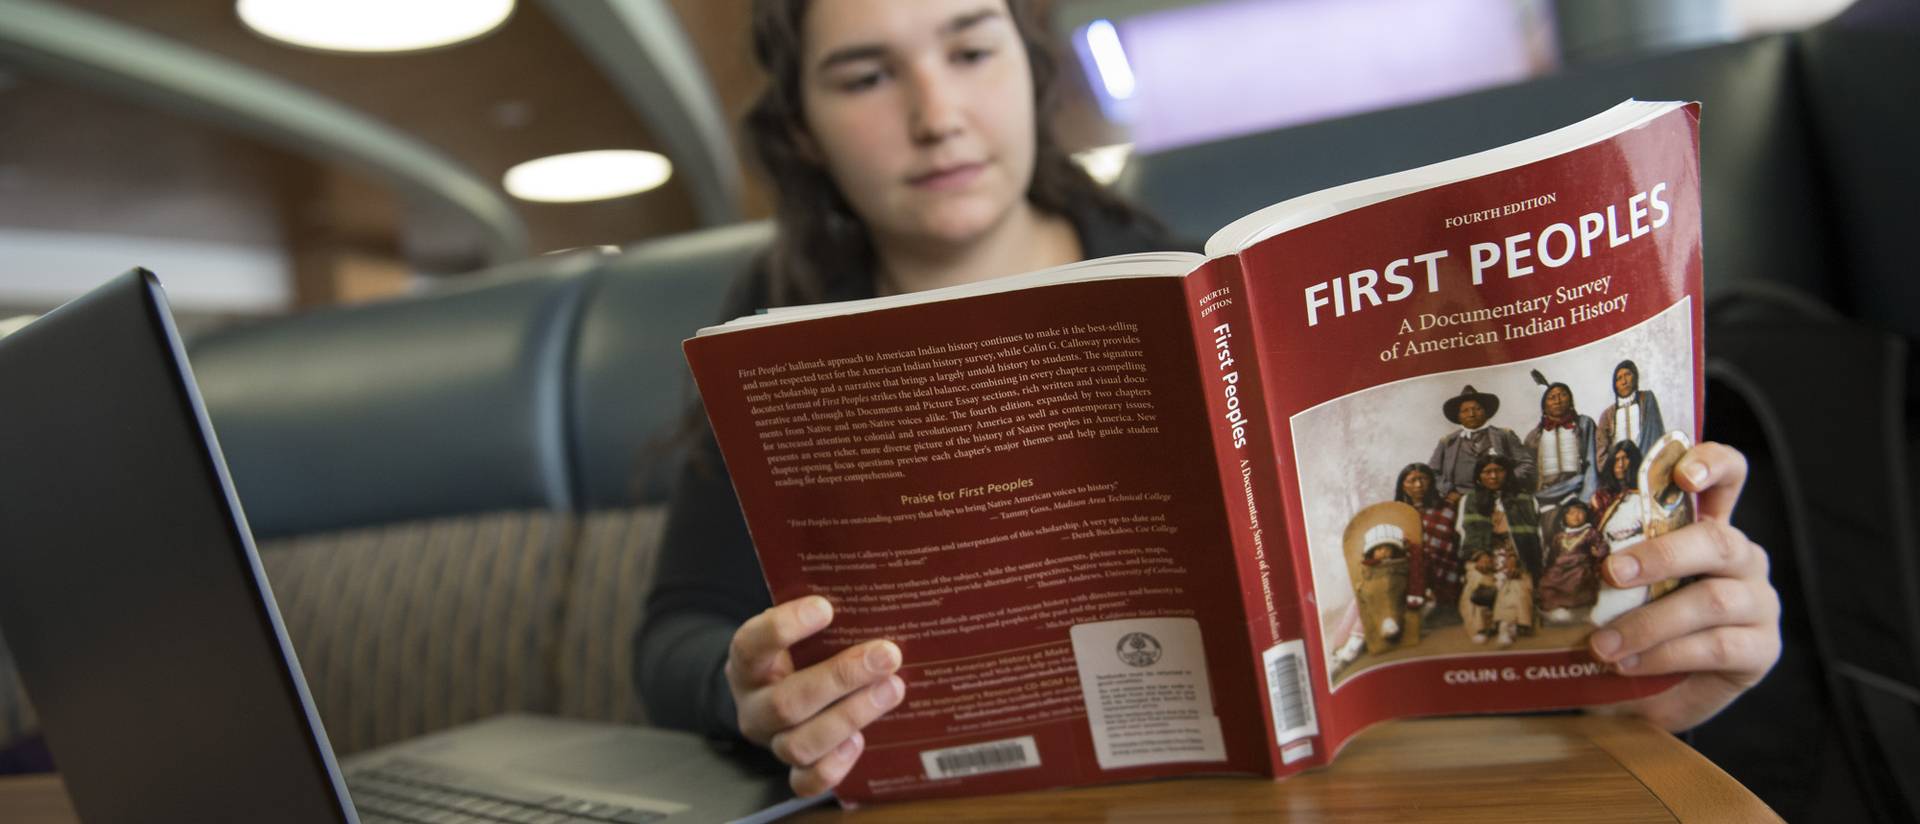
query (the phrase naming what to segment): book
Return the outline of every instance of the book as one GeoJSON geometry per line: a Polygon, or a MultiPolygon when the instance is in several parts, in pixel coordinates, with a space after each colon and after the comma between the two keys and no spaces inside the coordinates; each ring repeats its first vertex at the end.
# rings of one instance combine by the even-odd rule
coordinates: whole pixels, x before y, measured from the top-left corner
{"type": "Polygon", "coordinates": [[[1678,677],[1626,678],[1590,657],[1584,644],[1593,627],[1675,585],[1616,591],[1598,577],[1607,553],[1688,522],[1693,501],[1671,481],[1671,467],[1699,431],[1703,382],[1698,104],[1628,101],[1576,124],[1504,147],[1286,200],[1222,227],[1200,254],[1135,254],[916,294],[774,310],[702,330],[684,346],[776,603],[815,593],[835,603],[835,623],[793,650],[798,667],[875,637],[902,648],[906,701],[866,729],[866,750],[837,792],[845,803],[987,793],[1191,774],[1284,776],[1327,763],[1363,727],[1391,717],[1585,707],[1655,694],[1678,677]]]}

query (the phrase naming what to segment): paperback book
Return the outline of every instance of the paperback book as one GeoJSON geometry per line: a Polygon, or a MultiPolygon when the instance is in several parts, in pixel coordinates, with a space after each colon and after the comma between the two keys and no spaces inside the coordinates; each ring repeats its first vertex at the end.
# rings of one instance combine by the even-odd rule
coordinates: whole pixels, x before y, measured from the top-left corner
{"type": "Polygon", "coordinates": [[[874,637],[902,648],[906,701],[866,730],[867,749],[838,792],[846,803],[999,792],[1190,774],[1288,775],[1326,763],[1363,727],[1395,717],[1593,706],[1651,695],[1677,679],[1621,677],[1585,652],[1592,629],[1674,587],[1611,588],[1598,572],[1608,554],[1691,521],[1693,500],[1671,481],[1672,467],[1699,432],[1703,382],[1698,104],[1629,101],[1576,124],[1508,146],[1284,201],[1223,227],[1200,254],[1154,253],[1103,259],[961,287],[862,301],[774,310],[706,329],[684,345],[776,603],[817,593],[835,604],[835,623],[794,650],[800,667],[874,637]]]}

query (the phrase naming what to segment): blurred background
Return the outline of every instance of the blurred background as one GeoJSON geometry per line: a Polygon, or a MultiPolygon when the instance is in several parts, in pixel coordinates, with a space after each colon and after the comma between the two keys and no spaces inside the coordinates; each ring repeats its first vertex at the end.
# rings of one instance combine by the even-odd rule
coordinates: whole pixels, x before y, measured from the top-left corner
{"type": "MultiPolygon", "coordinates": [[[[614,248],[694,229],[766,217],[766,189],[744,165],[736,119],[762,83],[747,46],[746,0],[0,0],[0,333],[136,264],[160,271],[190,333],[241,320],[412,292],[519,259],[565,250],[614,248]]],[[[1098,176],[1118,175],[1131,155],[1525,81],[1564,68],[1804,27],[1841,12],[1846,0],[1059,0],[1044,7],[1069,75],[1059,123],[1064,138],[1098,176]]]]}

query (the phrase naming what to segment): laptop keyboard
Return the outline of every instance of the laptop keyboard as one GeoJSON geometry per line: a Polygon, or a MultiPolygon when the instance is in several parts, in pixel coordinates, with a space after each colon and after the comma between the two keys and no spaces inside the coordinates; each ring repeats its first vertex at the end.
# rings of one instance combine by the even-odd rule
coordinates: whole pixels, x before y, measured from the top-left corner
{"type": "Polygon", "coordinates": [[[643,824],[667,818],[665,813],[599,803],[526,788],[518,788],[437,767],[396,759],[346,775],[346,781],[362,824],[492,824],[509,821],[518,824],[643,824]]]}

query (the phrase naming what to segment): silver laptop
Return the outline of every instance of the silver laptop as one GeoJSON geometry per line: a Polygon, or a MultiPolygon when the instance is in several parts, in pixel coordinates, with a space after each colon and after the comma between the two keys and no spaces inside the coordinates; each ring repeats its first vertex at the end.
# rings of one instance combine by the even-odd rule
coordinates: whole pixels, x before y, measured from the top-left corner
{"type": "Polygon", "coordinates": [[[704,740],[682,733],[528,716],[503,716],[337,761],[314,709],[161,291],[153,275],[136,269],[0,340],[0,623],[77,812],[88,822],[592,822],[764,820],[797,808],[778,777],[768,778],[713,752],[704,740]]]}

